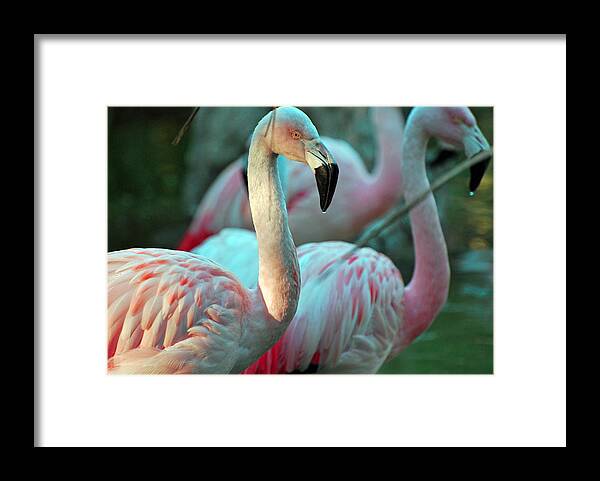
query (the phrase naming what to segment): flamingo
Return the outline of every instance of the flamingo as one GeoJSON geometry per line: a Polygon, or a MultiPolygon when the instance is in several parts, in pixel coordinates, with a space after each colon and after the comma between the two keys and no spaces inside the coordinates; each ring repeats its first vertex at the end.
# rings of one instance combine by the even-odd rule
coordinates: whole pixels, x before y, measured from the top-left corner
{"type": "MultiPolygon", "coordinates": [[[[447,300],[450,272],[446,244],[441,227],[434,196],[430,195],[409,213],[415,250],[415,269],[410,283],[405,286],[400,272],[388,257],[369,248],[361,248],[339,263],[340,258],[354,248],[353,244],[342,242],[308,243],[297,248],[302,280],[302,288],[296,315],[282,338],[244,373],[376,373],[383,363],[393,358],[429,327],[447,300]]],[[[425,167],[425,155],[429,139],[435,137],[465,152],[470,157],[490,147],[468,108],[417,107],[411,111],[406,125],[402,156],[404,195],[408,204],[430,188],[425,167]]],[[[252,261],[257,248],[256,237],[252,232],[239,229],[226,229],[194,250],[201,253],[212,252],[250,285],[256,282],[256,264],[252,261]]],[[[470,190],[474,192],[484,174],[485,168],[477,164],[471,171],[470,190]]]]}
{"type": "MultiPolygon", "coordinates": [[[[315,199],[316,193],[312,187],[313,180],[307,170],[280,159],[280,172],[286,196],[290,227],[296,244],[329,240],[352,240],[372,221],[383,214],[401,198],[399,186],[401,182],[401,144],[404,122],[399,109],[392,107],[371,108],[370,114],[375,128],[378,145],[378,157],[375,170],[372,174],[367,171],[360,156],[347,141],[323,137],[323,141],[338,164],[342,166],[341,178],[334,202],[326,217],[322,216],[315,199]]],[[[213,235],[228,227],[252,229],[247,194],[243,184],[245,164],[243,156],[231,164],[220,174],[206,193],[178,248],[182,250],[191,250],[213,235]]]]}
{"type": "Polygon", "coordinates": [[[291,107],[281,107],[262,118],[255,129],[250,146],[248,173],[250,207],[256,231],[259,273],[257,287],[249,290],[234,275],[209,258],[187,252],[164,249],[137,248],[108,253],[108,367],[110,373],[143,373],[166,374],[201,373],[239,373],[255,361],[279,339],[293,318],[299,297],[300,281],[296,251],[288,225],[286,209],[274,154],[284,154],[288,159],[308,164],[314,173],[320,195],[321,210],[325,211],[331,202],[337,181],[337,167],[309,118],[301,110],[291,107]]]}

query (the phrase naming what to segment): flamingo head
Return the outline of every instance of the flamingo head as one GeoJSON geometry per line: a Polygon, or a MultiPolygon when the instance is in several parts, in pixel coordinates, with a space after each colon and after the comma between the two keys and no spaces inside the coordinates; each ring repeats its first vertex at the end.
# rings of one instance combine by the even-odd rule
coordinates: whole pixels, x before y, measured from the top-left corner
{"type": "MultiPolygon", "coordinates": [[[[491,151],[490,145],[478,126],[475,117],[468,107],[420,107],[415,109],[415,116],[419,117],[429,135],[435,137],[457,149],[463,150],[469,159],[482,151],[491,151]]],[[[470,192],[474,193],[481,181],[489,164],[489,159],[471,167],[471,177],[469,185],[470,192]]]]}
{"type": "Polygon", "coordinates": [[[308,116],[300,110],[294,107],[278,107],[265,116],[260,122],[254,135],[262,135],[274,153],[285,156],[287,159],[304,163],[308,165],[314,173],[320,198],[320,205],[322,212],[325,212],[331,203],[335,190],[339,173],[339,169],[331,154],[322,141],[317,130],[308,116]]]}

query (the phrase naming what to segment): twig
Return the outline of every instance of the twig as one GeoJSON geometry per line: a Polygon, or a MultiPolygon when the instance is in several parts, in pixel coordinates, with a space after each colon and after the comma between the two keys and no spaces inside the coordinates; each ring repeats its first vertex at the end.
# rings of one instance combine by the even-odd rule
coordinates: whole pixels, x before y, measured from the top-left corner
{"type": "Polygon", "coordinates": [[[195,117],[199,109],[199,107],[194,107],[193,111],[192,112],[184,124],[181,128],[176,136],[171,143],[173,145],[178,145],[189,128],[191,123],[195,117]]]}

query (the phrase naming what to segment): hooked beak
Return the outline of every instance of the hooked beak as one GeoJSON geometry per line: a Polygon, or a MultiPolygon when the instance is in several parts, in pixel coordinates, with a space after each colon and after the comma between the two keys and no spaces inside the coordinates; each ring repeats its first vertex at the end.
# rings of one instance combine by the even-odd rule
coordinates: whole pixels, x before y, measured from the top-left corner
{"type": "Polygon", "coordinates": [[[320,198],[320,207],[322,212],[326,212],[333,198],[339,174],[339,169],[333,158],[328,150],[319,139],[305,142],[305,160],[312,169],[315,175],[318,190],[320,198]]]}
{"type": "MultiPolygon", "coordinates": [[[[487,140],[483,135],[478,126],[472,127],[464,127],[466,131],[466,134],[463,140],[465,152],[469,159],[483,151],[487,151],[491,150],[490,146],[487,140]]],[[[488,167],[490,162],[490,158],[474,165],[470,169],[470,174],[469,191],[473,195],[479,186],[488,167]]]]}

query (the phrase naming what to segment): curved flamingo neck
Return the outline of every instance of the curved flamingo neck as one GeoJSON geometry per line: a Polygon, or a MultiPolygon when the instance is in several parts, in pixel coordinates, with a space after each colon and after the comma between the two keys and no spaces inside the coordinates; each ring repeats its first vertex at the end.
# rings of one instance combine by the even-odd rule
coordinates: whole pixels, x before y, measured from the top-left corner
{"type": "Polygon", "coordinates": [[[261,133],[255,133],[249,150],[248,167],[248,185],[250,209],[258,244],[259,270],[258,285],[267,311],[275,320],[284,323],[289,323],[295,314],[300,290],[299,270],[296,249],[289,229],[285,199],[279,177],[276,156],[261,133]]]}
{"type": "MultiPolygon", "coordinates": [[[[415,267],[413,276],[405,291],[403,300],[404,304],[405,326],[406,335],[403,344],[407,344],[428,328],[446,301],[449,287],[450,273],[446,244],[440,223],[436,203],[432,193],[427,198],[415,207],[410,214],[411,227],[415,249],[415,267]]],[[[410,118],[407,122],[403,153],[404,196],[408,203],[430,187],[426,171],[425,156],[429,135],[417,119],[410,118]]]]}
{"type": "Polygon", "coordinates": [[[399,112],[394,108],[381,109],[375,114],[382,118],[376,122],[376,138],[378,151],[376,165],[372,175],[369,187],[370,202],[368,204],[372,213],[372,219],[382,215],[402,197],[402,181],[403,177],[402,168],[403,122],[399,112]]]}

